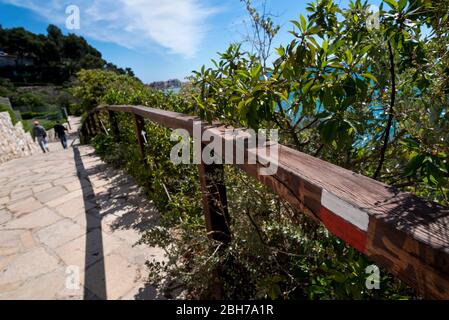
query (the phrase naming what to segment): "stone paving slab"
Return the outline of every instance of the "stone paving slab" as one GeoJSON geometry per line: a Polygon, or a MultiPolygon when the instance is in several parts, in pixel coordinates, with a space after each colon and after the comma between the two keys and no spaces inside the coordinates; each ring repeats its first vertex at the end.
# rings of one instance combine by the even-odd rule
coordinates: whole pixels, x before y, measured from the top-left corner
{"type": "Polygon", "coordinates": [[[47,207],[44,207],[40,209],[19,218],[10,221],[0,226],[0,230],[3,229],[30,229],[44,227],[48,226],[53,224],[62,218],[47,207]]]}
{"type": "MultiPolygon", "coordinates": [[[[132,178],[120,171],[108,167],[95,155],[91,147],[76,145],[64,151],[59,143],[52,143],[48,154],[37,154],[26,158],[16,159],[0,165],[0,271],[0,300],[7,299],[165,299],[157,289],[146,282],[148,272],[144,261],[154,259],[164,261],[164,250],[143,245],[134,246],[144,231],[158,221],[157,211],[142,195],[140,188],[135,185],[132,178]]],[[[72,133],[69,140],[69,146],[77,135],[72,133]]],[[[78,125],[72,122],[72,129],[78,125]]]]}
{"type": "Polygon", "coordinates": [[[50,248],[54,250],[58,247],[63,245],[70,241],[75,239],[85,233],[85,229],[68,219],[63,219],[39,231],[38,231],[37,235],[41,243],[50,248]]]}
{"type": "Polygon", "coordinates": [[[67,194],[67,190],[63,187],[61,186],[57,186],[55,187],[51,187],[53,188],[37,193],[35,196],[40,202],[44,204],[53,200],[61,198],[63,195],[67,194]]]}
{"type": "Polygon", "coordinates": [[[0,209],[0,224],[2,224],[10,220],[12,216],[8,211],[4,209],[0,209]]]}
{"type": "Polygon", "coordinates": [[[19,216],[29,213],[33,212],[43,207],[43,204],[33,197],[29,197],[28,199],[22,200],[18,202],[11,202],[11,205],[7,205],[7,209],[14,215],[19,216]]]}
{"type": "Polygon", "coordinates": [[[40,247],[20,255],[10,263],[7,267],[2,270],[2,275],[0,278],[0,292],[3,285],[25,281],[50,272],[58,268],[58,259],[51,255],[42,247],[40,247]]]}

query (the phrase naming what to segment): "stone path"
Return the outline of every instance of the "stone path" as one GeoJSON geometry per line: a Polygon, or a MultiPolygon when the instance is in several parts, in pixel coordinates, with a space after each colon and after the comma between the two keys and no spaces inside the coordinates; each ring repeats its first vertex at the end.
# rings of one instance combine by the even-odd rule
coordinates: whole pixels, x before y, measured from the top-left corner
{"type": "MultiPolygon", "coordinates": [[[[145,229],[158,222],[157,213],[151,203],[143,197],[131,178],[122,172],[110,168],[95,156],[91,147],[77,145],[76,134],[71,134],[69,144],[75,143],[67,150],[63,150],[59,143],[49,144],[52,152],[10,161],[0,166],[0,299],[155,299],[164,298],[155,288],[147,284],[145,261],[155,259],[160,261],[164,259],[163,250],[142,245],[134,246],[145,229]]],[[[76,129],[77,123],[73,120],[71,128],[76,129]]]]}

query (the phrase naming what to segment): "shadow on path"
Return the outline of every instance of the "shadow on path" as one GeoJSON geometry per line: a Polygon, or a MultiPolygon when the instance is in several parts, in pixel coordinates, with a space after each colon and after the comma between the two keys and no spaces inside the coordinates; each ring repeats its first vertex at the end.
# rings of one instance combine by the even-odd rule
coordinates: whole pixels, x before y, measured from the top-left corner
{"type": "Polygon", "coordinates": [[[101,216],[99,211],[96,207],[90,208],[90,204],[95,204],[95,199],[93,187],[88,174],[82,160],[79,149],[75,146],[73,146],[75,164],[77,171],[77,175],[80,181],[82,190],[86,213],[86,236],[85,259],[84,282],[84,300],[99,299],[107,299],[106,280],[104,261],[102,232],[101,221],[101,216]],[[95,251],[93,255],[99,259],[95,264],[94,268],[90,267],[89,264],[93,259],[92,252],[93,247],[95,251]],[[95,288],[95,295],[90,292],[87,288],[95,288]]]}

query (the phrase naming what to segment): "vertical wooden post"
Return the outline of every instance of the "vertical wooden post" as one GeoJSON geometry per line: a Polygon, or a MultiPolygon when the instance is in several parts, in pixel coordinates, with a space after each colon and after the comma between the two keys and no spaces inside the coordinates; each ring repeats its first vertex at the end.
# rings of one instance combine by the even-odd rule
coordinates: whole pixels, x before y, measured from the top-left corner
{"type": "Polygon", "coordinates": [[[139,144],[142,161],[143,160],[145,159],[145,141],[143,136],[144,128],[145,123],[143,117],[142,117],[138,115],[134,114],[135,119],[136,131],[137,139],[139,144]]]}
{"type": "MultiPolygon", "coordinates": [[[[205,217],[207,233],[209,238],[220,242],[223,244],[218,250],[220,255],[231,240],[231,235],[228,223],[229,221],[229,216],[224,178],[224,168],[222,164],[206,164],[202,161],[199,165],[199,173],[202,191],[203,207],[205,217]]],[[[221,300],[224,296],[223,287],[223,277],[224,271],[227,267],[230,261],[226,260],[223,265],[219,265],[212,271],[214,275],[214,279],[209,288],[209,298],[221,300]]]]}
{"type": "Polygon", "coordinates": [[[118,125],[116,116],[114,112],[109,110],[108,112],[109,116],[110,123],[113,135],[115,138],[117,142],[119,139],[120,134],[118,125]]]}
{"type": "Polygon", "coordinates": [[[87,143],[89,134],[87,128],[86,124],[85,122],[82,126],[81,130],[82,138],[81,144],[82,143],[84,144],[87,143]]]}
{"type": "Polygon", "coordinates": [[[67,120],[67,122],[69,130],[72,130],[71,125],[69,120],[69,116],[67,110],[67,108],[66,107],[62,107],[63,112],[65,117],[67,120]]]}
{"type": "Polygon", "coordinates": [[[96,135],[97,131],[97,125],[95,119],[95,113],[92,113],[89,117],[90,122],[93,130],[93,135],[96,135]]]}
{"type": "Polygon", "coordinates": [[[101,132],[101,126],[99,117],[99,113],[96,112],[92,114],[92,117],[94,125],[97,131],[95,132],[101,132]]]}
{"type": "Polygon", "coordinates": [[[209,238],[219,241],[225,244],[229,243],[231,239],[230,231],[228,226],[229,216],[227,202],[226,190],[224,180],[224,169],[222,164],[213,164],[207,165],[202,162],[199,166],[199,172],[203,198],[203,205],[206,223],[206,226],[209,238]]]}
{"type": "Polygon", "coordinates": [[[87,117],[86,117],[85,121],[85,125],[87,129],[88,137],[88,141],[94,134],[91,123],[90,118],[90,116],[89,116],[87,117]]]}

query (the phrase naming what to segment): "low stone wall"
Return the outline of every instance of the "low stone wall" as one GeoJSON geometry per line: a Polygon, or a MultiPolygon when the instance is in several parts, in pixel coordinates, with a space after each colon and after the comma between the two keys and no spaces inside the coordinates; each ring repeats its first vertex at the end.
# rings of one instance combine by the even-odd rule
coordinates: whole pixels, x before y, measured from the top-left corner
{"type": "Polygon", "coordinates": [[[0,112],[0,163],[3,163],[12,159],[28,156],[40,151],[38,145],[34,143],[32,138],[30,134],[25,132],[21,122],[19,122],[15,125],[12,124],[10,116],[7,112],[0,112]]]}

